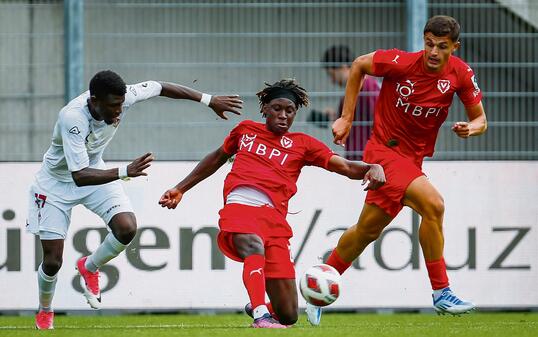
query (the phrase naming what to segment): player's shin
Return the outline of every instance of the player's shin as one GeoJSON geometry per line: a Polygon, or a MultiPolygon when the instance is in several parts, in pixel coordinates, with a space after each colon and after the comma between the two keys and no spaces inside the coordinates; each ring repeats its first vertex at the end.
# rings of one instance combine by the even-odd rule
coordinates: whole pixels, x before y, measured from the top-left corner
{"type": "Polygon", "coordinates": [[[270,312],[265,304],[265,277],[264,272],[265,260],[264,256],[255,254],[249,256],[244,259],[243,274],[243,281],[251,302],[253,310],[253,318],[257,319],[270,312]]]}
{"type": "Polygon", "coordinates": [[[347,229],[342,235],[339,240],[337,246],[326,263],[337,269],[341,275],[364,250],[369,244],[377,239],[383,227],[375,226],[368,226],[364,225],[360,226],[356,224],[347,229]]]}
{"type": "Polygon", "coordinates": [[[426,266],[431,285],[433,290],[439,290],[448,287],[449,283],[444,258],[433,261],[426,261],[426,266]]]}
{"type": "Polygon", "coordinates": [[[40,265],[37,272],[39,295],[39,311],[44,311],[48,312],[52,311],[52,300],[54,295],[57,278],[57,274],[51,276],[46,274],[42,269],[42,265],[40,265]]]}
{"type": "Polygon", "coordinates": [[[93,254],[92,254],[86,259],[85,266],[88,271],[94,273],[103,265],[120,254],[121,252],[125,250],[126,246],[116,239],[112,233],[109,233],[104,240],[93,254]]]}

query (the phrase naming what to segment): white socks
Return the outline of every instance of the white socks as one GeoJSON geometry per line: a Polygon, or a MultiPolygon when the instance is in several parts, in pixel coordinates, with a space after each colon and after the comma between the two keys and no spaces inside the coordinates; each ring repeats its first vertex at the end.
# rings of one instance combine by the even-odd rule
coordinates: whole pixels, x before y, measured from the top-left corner
{"type": "MultiPolygon", "coordinates": [[[[90,272],[96,272],[97,269],[125,250],[126,245],[124,245],[115,238],[112,233],[109,233],[101,244],[94,253],[89,256],[86,261],[85,266],[90,272]]],[[[52,311],[51,303],[54,295],[57,278],[57,274],[52,276],[47,275],[43,270],[41,264],[38,268],[37,272],[39,295],[39,311],[52,311]]]]}
{"type": "Polygon", "coordinates": [[[46,311],[52,311],[51,303],[54,295],[56,282],[57,282],[57,274],[52,276],[45,274],[42,268],[42,263],[38,268],[37,275],[38,279],[39,297],[39,310],[46,311]]]}
{"type": "Polygon", "coordinates": [[[266,305],[259,305],[259,306],[253,309],[253,318],[256,319],[260,318],[261,317],[266,314],[270,314],[266,305]]]}
{"type": "Polygon", "coordinates": [[[109,233],[101,244],[94,253],[89,256],[86,260],[85,265],[86,269],[91,272],[94,273],[102,266],[125,250],[126,246],[117,240],[112,233],[109,233]]]}

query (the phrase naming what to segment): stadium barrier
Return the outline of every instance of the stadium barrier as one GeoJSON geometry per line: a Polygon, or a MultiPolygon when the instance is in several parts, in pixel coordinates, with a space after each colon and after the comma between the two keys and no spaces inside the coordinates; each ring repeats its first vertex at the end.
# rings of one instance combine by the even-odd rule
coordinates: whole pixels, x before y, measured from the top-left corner
{"type": "MultiPolygon", "coordinates": [[[[241,309],[248,300],[241,281],[241,265],[223,257],[216,247],[218,211],[222,205],[223,180],[231,165],[227,164],[214,175],[188,192],[176,210],[163,209],[156,203],[163,191],[172,186],[193,168],[196,162],[156,162],[149,170],[149,176],[123,183],[137,214],[139,233],[127,251],[102,269],[103,309],[173,310],[178,309],[241,309]]],[[[429,162],[424,163],[424,170],[444,197],[446,206],[444,227],[446,259],[453,287],[462,298],[474,300],[480,308],[537,308],[538,254],[538,162],[525,161],[485,162],[429,162]]],[[[361,257],[343,277],[342,296],[331,308],[339,309],[388,308],[430,308],[430,289],[418,240],[419,218],[405,208],[373,245],[369,246],[361,257]]],[[[319,169],[306,167],[298,183],[298,192],[290,204],[288,219],[296,234],[291,243],[291,251],[297,265],[297,275],[326,255],[336,243],[342,231],[357,220],[365,194],[360,183],[319,169]]],[[[39,163],[1,163],[0,168],[0,258],[0,279],[4,291],[0,292],[0,311],[34,309],[37,305],[36,269],[40,260],[40,242],[24,230],[28,198],[28,189],[39,163]]],[[[101,220],[82,206],[73,209],[71,229],[66,240],[63,267],[60,272],[54,304],[56,310],[88,309],[74,268],[76,259],[94,250],[107,231],[101,220]]],[[[110,168],[121,163],[109,163],[110,168]]]]}

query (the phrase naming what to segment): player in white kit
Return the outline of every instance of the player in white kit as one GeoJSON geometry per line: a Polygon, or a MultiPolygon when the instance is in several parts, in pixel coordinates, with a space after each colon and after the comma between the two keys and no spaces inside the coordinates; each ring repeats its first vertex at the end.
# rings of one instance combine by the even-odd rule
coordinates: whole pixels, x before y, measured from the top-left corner
{"type": "Polygon", "coordinates": [[[52,329],[54,315],[51,304],[55,289],[57,274],[62,264],[64,242],[71,218],[71,209],[75,206],[81,204],[102,218],[110,232],[94,253],[78,260],[77,269],[85,282],[84,295],[92,309],[100,308],[99,268],[122,252],[135,236],[137,225],[131,204],[118,180],[148,175],[143,171],[149,167],[154,156],[148,152],[124,167],[107,169],[102,157],[104,150],[113,137],[128,108],[137,103],[158,96],[199,101],[209,106],[220,117],[226,120],[225,111],[238,114],[243,102],[236,96],[211,96],[177,84],[153,81],[149,81],[127,86],[118,74],[108,70],[99,72],[91,79],[89,89],[62,108],[54,128],[51,145],[43,158],[43,163],[30,189],[27,231],[39,235],[43,249],[43,260],[38,268],[39,308],[35,321],[37,329],[52,329]]]}

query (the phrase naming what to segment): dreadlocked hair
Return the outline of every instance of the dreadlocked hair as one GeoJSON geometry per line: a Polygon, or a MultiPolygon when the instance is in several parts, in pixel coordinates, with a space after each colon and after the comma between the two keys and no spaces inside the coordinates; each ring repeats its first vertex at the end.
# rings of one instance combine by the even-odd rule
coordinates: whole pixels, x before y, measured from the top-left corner
{"type": "Polygon", "coordinates": [[[271,93],[273,90],[284,89],[291,91],[297,98],[297,109],[303,106],[306,107],[309,103],[309,98],[307,93],[305,89],[298,85],[295,79],[291,78],[286,78],[272,84],[265,82],[266,87],[255,95],[259,97],[260,107],[262,107],[270,101],[271,93]]]}

